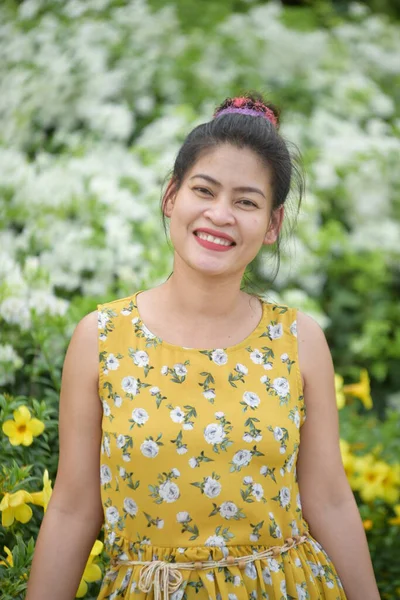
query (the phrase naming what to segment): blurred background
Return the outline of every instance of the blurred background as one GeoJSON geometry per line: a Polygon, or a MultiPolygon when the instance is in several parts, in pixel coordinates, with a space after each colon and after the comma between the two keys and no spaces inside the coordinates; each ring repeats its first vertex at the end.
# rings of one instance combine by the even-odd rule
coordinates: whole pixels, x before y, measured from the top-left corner
{"type": "MultiPolygon", "coordinates": [[[[225,98],[258,89],[282,109],[282,135],[300,148],[306,173],[307,191],[294,233],[284,232],[280,271],[272,282],[276,261],[270,250],[264,249],[250,267],[247,280],[270,299],[298,307],[314,317],[325,330],[335,365],[343,461],[363,518],[382,599],[400,598],[400,302],[400,0],[264,2],[249,0],[177,0],[169,3],[159,0],[3,0],[0,9],[0,389],[0,512],[0,575],[2,600],[23,599],[34,542],[51,493],[57,466],[57,416],[62,366],[68,341],[79,319],[102,303],[160,283],[171,273],[172,253],[164,233],[159,209],[162,190],[181,142],[194,125],[210,120],[215,107],[225,98]],[[33,435],[20,436],[21,427],[33,435]]],[[[81,584],[79,597],[95,598],[106,562],[100,540],[93,550],[81,584]]]]}

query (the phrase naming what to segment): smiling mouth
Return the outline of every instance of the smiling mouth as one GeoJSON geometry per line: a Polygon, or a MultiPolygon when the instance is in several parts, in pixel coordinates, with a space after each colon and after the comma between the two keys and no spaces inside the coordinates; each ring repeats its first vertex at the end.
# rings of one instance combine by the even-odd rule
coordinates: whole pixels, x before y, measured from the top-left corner
{"type": "Polygon", "coordinates": [[[236,243],[232,242],[225,238],[214,236],[205,232],[199,231],[201,232],[195,231],[194,234],[198,238],[211,243],[217,245],[224,247],[228,247],[236,245],[236,243]]]}

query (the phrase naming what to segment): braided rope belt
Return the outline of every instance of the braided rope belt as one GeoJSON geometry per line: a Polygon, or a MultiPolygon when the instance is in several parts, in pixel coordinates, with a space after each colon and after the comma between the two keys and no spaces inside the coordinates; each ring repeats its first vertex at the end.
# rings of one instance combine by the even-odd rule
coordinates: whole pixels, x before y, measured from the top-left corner
{"type": "Polygon", "coordinates": [[[112,561],[112,565],[129,565],[142,564],[143,566],[140,571],[139,584],[139,589],[144,592],[149,592],[154,585],[154,600],[168,600],[170,594],[178,590],[183,580],[180,570],[203,570],[211,568],[238,565],[241,570],[245,569],[247,563],[264,558],[268,558],[277,556],[303,543],[308,539],[307,536],[296,535],[291,538],[287,538],[284,545],[280,546],[272,546],[261,552],[239,557],[230,556],[218,561],[170,562],[158,560],[150,561],[134,561],[116,560],[112,561]]]}

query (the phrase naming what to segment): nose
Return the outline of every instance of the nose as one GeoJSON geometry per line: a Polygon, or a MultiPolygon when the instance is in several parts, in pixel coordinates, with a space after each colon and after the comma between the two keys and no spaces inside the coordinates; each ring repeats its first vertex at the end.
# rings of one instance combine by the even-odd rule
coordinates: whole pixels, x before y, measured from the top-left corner
{"type": "Polygon", "coordinates": [[[227,197],[223,197],[221,196],[208,206],[204,212],[204,215],[212,221],[216,225],[221,226],[227,224],[232,224],[235,222],[235,218],[232,207],[230,199],[227,197]]]}

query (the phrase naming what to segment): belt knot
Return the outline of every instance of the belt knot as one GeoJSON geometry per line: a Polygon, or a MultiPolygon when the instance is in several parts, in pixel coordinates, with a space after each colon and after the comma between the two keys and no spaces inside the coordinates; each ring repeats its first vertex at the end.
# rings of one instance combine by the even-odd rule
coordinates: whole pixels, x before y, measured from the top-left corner
{"type": "Polygon", "coordinates": [[[149,592],[154,585],[154,600],[162,600],[162,595],[164,596],[164,600],[168,600],[170,594],[177,591],[183,580],[182,575],[177,567],[173,563],[164,561],[155,560],[141,568],[139,582],[139,589],[144,592],[149,592]]]}

